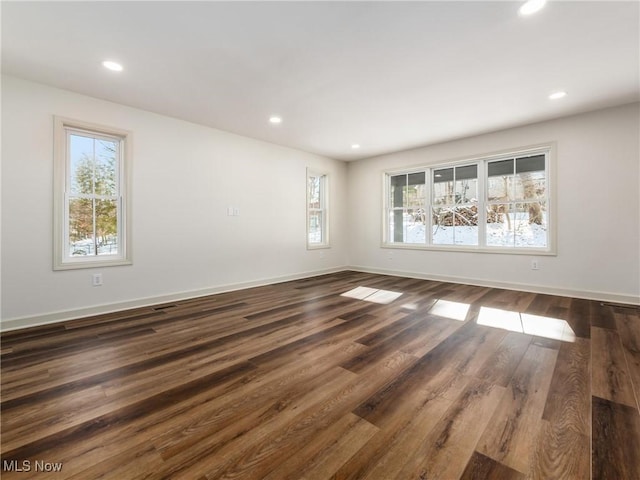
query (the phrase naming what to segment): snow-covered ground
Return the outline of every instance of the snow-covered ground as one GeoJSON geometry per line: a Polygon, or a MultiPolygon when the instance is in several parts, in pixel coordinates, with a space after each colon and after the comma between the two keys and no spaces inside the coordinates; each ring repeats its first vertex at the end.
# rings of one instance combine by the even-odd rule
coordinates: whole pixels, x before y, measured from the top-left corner
{"type": "MultiPolygon", "coordinates": [[[[486,242],[487,246],[507,246],[543,248],[547,246],[547,239],[546,218],[545,225],[530,224],[526,212],[517,214],[510,214],[511,224],[511,231],[508,222],[486,224],[487,238],[486,242]]],[[[432,230],[433,234],[432,244],[437,245],[478,245],[478,226],[434,226],[432,230]]],[[[413,222],[408,216],[404,221],[405,243],[425,244],[425,225],[420,222],[413,222]]],[[[393,224],[390,228],[390,238],[393,238],[393,224]]]]}
{"type": "MultiPolygon", "coordinates": [[[[94,255],[94,251],[95,247],[93,239],[89,238],[83,240],[71,243],[71,255],[74,256],[90,255],[94,255]]],[[[112,255],[118,253],[117,249],[117,245],[114,241],[113,243],[101,244],[98,245],[98,255],[112,255]]]]}

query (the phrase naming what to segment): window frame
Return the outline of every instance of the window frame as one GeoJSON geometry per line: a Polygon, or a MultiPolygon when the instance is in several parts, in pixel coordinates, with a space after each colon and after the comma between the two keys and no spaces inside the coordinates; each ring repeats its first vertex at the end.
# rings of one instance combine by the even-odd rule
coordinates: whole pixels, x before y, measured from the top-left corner
{"type": "Polygon", "coordinates": [[[129,131],[62,117],[54,116],[54,181],[53,190],[54,194],[53,231],[53,270],[66,270],[107,267],[132,264],[131,227],[131,167],[132,135],[129,131]],[[119,153],[116,166],[116,195],[118,206],[117,222],[118,226],[118,255],[98,255],[74,257],[68,254],[69,224],[70,163],[68,138],[73,132],[85,134],[90,137],[117,140],[119,144],[119,153]]]}
{"type": "Polygon", "coordinates": [[[330,248],[329,223],[329,174],[311,168],[307,168],[305,185],[306,195],[306,245],[308,250],[330,248]],[[311,242],[309,238],[311,223],[310,221],[311,213],[317,211],[322,213],[321,232],[321,242],[311,242]],[[319,186],[320,208],[310,208],[309,178],[314,177],[319,178],[319,186]]]}
{"type": "Polygon", "coordinates": [[[459,252],[557,256],[556,228],[556,173],[555,169],[556,145],[554,141],[547,143],[448,161],[399,169],[387,170],[382,173],[382,229],[381,248],[459,252]],[[486,245],[486,208],[490,201],[486,198],[488,185],[488,162],[531,156],[544,153],[545,159],[547,218],[547,247],[503,246],[486,245]],[[477,163],[478,183],[478,245],[432,244],[433,179],[434,171],[446,168],[453,168],[477,163]],[[425,222],[425,243],[406,243],[394,242],[390,237],[390,222],[389,213],[391,208],[390,199],[390,177],[410,173],[425,172],[425,212],[427,212],[425,222]]]}

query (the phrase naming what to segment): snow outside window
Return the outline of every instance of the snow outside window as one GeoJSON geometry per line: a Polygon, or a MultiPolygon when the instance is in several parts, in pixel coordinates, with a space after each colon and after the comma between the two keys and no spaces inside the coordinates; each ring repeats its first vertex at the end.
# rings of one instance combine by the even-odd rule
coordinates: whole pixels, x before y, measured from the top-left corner
{"type": "Polygon", "coordinates": [[[119,265],[131,263],[127,223],[127,165],[128,157],[127,153],[129,133],[70,120],[55,118],[55,205],[54,269],[89,268],[99,266],[119,265]]]}
{"type": "Polygon", "coordinates": [[[328,180],[326,174],[318,173],[308,170],[307,173],[307,248],[325,248],[329,247],[328,225],[328,180]]]}
{"type": "Polygon", "coordinates": [[[553,254],[550,176],[551,145],[521,152],[494,156],[477,160],[419,168],[403,172],[389,172],[385,174],[384,246],[399,246],[416,248],[445,249],[507,253],[532,253],[553,254]]]}

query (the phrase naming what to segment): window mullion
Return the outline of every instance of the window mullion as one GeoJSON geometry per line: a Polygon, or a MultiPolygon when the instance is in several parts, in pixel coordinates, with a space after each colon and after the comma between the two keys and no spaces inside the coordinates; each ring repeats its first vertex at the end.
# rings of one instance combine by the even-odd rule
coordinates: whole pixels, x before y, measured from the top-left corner
{"type": "Polygon", "coordinates": [[[477,204],[478,212],[478,247],[486,247],[486,221],[488,201],[487,194],[487,186],[486,184],[488,177],[486,173],[488,162],[484,161],[477,164],[478,178],[478,206],[477,204]]]}
{"type": "Polygon", "coordinates": [[[432,174],[432,169],[428,168],[429,169],[425,169],[425,192],[424,205],[425,213],[425,245],[432,245],[432,233],[433,229],[432,225],[433,221],[432,208],[432,181],[433,183],[432,174]]]}

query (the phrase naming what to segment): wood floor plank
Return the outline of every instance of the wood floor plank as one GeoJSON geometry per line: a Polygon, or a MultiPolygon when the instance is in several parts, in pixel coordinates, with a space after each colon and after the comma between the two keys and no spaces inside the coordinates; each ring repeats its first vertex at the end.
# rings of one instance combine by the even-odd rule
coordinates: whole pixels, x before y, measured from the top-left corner
{"type": "Polygon", "coordinates": [[[617,330],[613,309],[605,303],[597,301],[592,301],[590,311],[590,323],[591,327],[595,327],[613,330],[617,330]]]}
{"type": "Polygon", "coordinates": [[[398,470],[403,467],[406,456],[404,453],[406,448],[410,448],[424,438],[437,423],[453,402],[425,391],[415,390],[401,397],[395,409],[389,412],[377,426],[379,430],[372,438],[335,473],[334,480],[351,480],[363,478],[371,475],[375,470],[379,473],[383,468],[387,471],[398,470]]]}
{"type": "Polygon", "coordinates": [[[531,336],[513,332],[509,332],[505,337],[495,351],[484,363],[476,373],[477,378],[491,382],[501,386],[507,386],[512,377],[515,370],[520,362],[532,340],[531,336]]]}
{"type": "Polygon", "coordinates": [[[18,462],[41,460],[62,463],[62,471],[45,478],[182,479],[374,479],[564,479],[639,478],[640,320],[637,309],[608,305],[596,301],[359,272],[348,271],[106,314],[0,334],[0,404],[2,479],[44,479],[40,472],[15,472],[18,462]],[[477,324],[489,309],[526,319],[540,336],[477,324]],[[387,304],[342,295],[360,287],[402,294],[387,304]],[[565,320],[571,335],[544,335],[547,324],[555,328],[565,320]]]}
{"type": "Polygon", "coordinates": [[[625,355],[618,332],[612,329],[596,327],[592,327],[592,367],[593,371],[592,378],[592,395],[636,408],[637,405],[625,355]]]}
{"type": "Polygon", "coordinates": [[[529,464],[533,443],[538,434],[545,404],[558,352],[531,344],[507,386],[507,392],[502,397],[494,415],[478,444],[477,451],[518,471],[526,474],[529,470],[529,464]]]}
{"type": "Polygon", "coordinates": [[[572,431],[589,438],[591,430],[591,349],[589,339],[577,338],[574,343],[568,342],[563,343],[559,351],[542,418],[563,429],[572,431]]]}
{"type": "Polygon", "coordinates": [[[632,385],[638,407],[640,410],[640,314],[628,310],[615,313],[616,324],[623,348],[627,369],[632,385]]]}
{"type": "Polygon", "coordinates": [[[282,463],[263,478],[265,480],[287,480],[322,479],[331,478],[340,468],[345,463],[377,433],[379,429],[352,413],[348,413],[325,430],[320,432],[307,444],[301,449],[282,463]]]}
{"type": "Polygon", "coordinates": [[[529,469],[526,479],[585,479],[590,477],[590,435],[584,435],[571,428],[567,428],[560,422],[542,420],[538,436],[534,443],[533,453],[529,463],[529,469]]]}
{"type": "Polygon", "coordinates": [[[437,424],[420,443],[412,445],[411,451],[407,448],[402,452],[406,459],[403,466],[394,478],[398,480],[410,478],[440,478],[444,479],[453,478],[459,478],[462,474],[467,463],[473,454],[475,445],[486,427],[499,402],[505,391],[504,388],[474,379],[451,406],[437,424]]]}
{"type": "Polygon", "coordinates": [[[640,478],[640,416],[636,409],[597,397],[593,397],[592,477],[595,480],[630,480],[640,478]]]}
{"type": "MultiPolygon", "coordinates": [[[[525,475],[475,451],[459,480],[476,480],[480,479],[503,480],[525,480],[525,475]]],[[[539,477],[542,478],[553,478],[551,477],[539,477]]]]}

